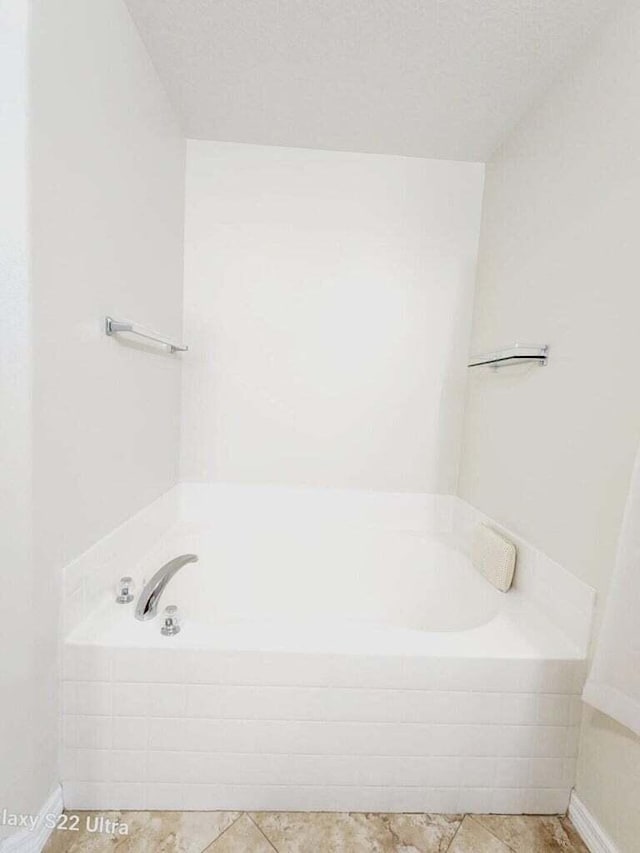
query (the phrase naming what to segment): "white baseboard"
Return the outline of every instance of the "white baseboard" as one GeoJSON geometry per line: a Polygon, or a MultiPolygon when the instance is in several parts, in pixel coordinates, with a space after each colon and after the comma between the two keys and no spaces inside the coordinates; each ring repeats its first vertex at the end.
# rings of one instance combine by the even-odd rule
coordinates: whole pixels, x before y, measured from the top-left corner
{"type": "Polygon", "coordinates": [[[622,853],[577,795],[574,789],[571,795],[568,814],[571,821],[591,853],[622,853]]]}
{"type": "Polygon", "coordinates": [[[0,842],[0,853],[41,853],[53,829],[52,822],[55,826],[55,821],[63,811],[63,805],[62,788],[58,786],[39,811],[33,831],[22,829],[0,842]]]}

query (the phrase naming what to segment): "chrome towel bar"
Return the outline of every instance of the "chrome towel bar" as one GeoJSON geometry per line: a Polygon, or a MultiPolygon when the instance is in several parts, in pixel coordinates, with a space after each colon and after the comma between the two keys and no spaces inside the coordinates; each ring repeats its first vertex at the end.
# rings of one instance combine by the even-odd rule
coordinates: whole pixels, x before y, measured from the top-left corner
{"type": "Polygon", "coordinates": [[[177,342],[130,321],[119,321],[107,316],[105,319],[105,333],[109,336],[119,333],[129,333],[159,343],[168,347],[171,353],[188,351],[188,346],[177,342]]]}

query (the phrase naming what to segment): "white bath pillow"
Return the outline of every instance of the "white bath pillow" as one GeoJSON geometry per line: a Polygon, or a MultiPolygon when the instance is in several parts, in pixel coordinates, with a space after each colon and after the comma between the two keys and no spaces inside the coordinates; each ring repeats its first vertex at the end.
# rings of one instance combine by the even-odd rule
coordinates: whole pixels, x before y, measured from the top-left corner
{"type": "Polygon", "coordinates": [[[474,531],[472,550],[472,562],[475,568],[484,575],[486,579],[502,592],[508,591],[513,581],[516,559],[516,545],[485,524],[479,524],[474,531]]]}

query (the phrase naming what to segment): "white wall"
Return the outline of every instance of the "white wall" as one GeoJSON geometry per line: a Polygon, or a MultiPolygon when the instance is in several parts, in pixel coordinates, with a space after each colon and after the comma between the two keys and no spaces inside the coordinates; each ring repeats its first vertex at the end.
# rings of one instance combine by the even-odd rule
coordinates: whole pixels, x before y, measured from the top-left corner
{"type": "MultiPolygon", "coordinates": [[[[470,381],[459,489],[460,495],[507,527],[512,528],[599,591],[601,609],[609,581],[634,456],[640,440],[640,406],[637,345],[640,302],[638,251],[638,200],[640,196],[640,114],[636,106],[640,79],[640,7],[626,3],[607,29],[508,138],[487,169],[472,348],[479,351],[515,341],[551,344],[550,365],[498,372],[476,371],[470,381]]],[[[640,832],[640,741],[600,715],[589,713],[583,732],[577,792],[625,852],[636,849],[640,832]]]]}
{"type": "Polygon", "coordinates": [[[482,165],[392,157],[189,141],[187,160],[185,263],[185,336],[193,347],[184,364],[182,439],[182,479],[285,483],[405,491],[451,492],[455,487],[467,344],[483,176],[482,165]]]}
{"type": "Polygon", "coordinates": [[[129,316],[176,335],[181,334],[184,143],[165,96],[122,0],[30,0],[0,0],[0,165],[3,191],[0,195],[0,312],[4,321],[0,344],[0,423],[2,543],[0,625],[2,648],[0,723],[0,807],[34,814],[59,780],[58,643],[60,571],[64,563],[175,483],[177,474],[180,388],[179,360],[123,345],[101,334],[105,312],[129,316]]]}
{"type": "Polygon", "coordinates": [[[180,387],[180,358],[123,344],[102,334],[105,314],[130,318],[174,336],[181,337],[184,164],[184,138],[123,0],[33,0],[31,164],[32,185],[36,434],[35,439],[36,495],[41,545],[51,565],[59,567],[174,484],[177,477],[180,387]]]}
{"type": "MultiPolygon", "coordinates": [[[[57,741],[57,734],[48,715],[40,707],[35,675],[33,632],[37,625],[37,616],[30,609],[34,580],[31,541],[31,379],[27,201],[27,68],[28,0],[0,0],[0,197],[0,316],[2,320],[0,339],[0,568],[0,642],[3,652],[0,672],[0,804],[10,810],[36,812],[53,787],[57,772],[49,751],[38,756],[30,729],[45,717],[49,735],[57,741]]],[[[0,827],[0,838],[9,833],[7,829],[0,827]]]]}

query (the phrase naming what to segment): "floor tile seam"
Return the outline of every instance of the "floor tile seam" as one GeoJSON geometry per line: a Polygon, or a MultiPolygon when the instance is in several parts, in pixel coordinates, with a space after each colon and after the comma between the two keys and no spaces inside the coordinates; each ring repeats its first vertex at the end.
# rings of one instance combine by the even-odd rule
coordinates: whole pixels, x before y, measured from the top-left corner
{"type": "MultiPolygon", "coordinates": [[[[276,853],[280,853],[274,842],[272,842],[260,825],[255,821],[251,813],[244,812],[251,822],[265,839],[269,845],[276,853]]],[[[275,814],[283,814],[279,812],[275,814]]]]}
{"type": "Polygon", "coordinates": [[[205,853],[227,832],[236,824],[241,817],[243,813],[241,811],[230,824],[226,827],[213,839],[209,841],[207,845],[200,853],[205,853]]]}
{"type": "MultiPolygon", "coordinates": [[[[521,853],[518,849],[501,837],[483,823],[477,820],[473,822],[478,823],[478,824],[508,849],[512,853],[521,853]]],[[[536,820],[540,820],[541,818],[546,817],[553,819],[558,819],[558,815],[535,815],[536,820]]],[[[505,815],[501,817],[519,817],[517,818],[527,817],[527,815],[505,815]]],[[[568,853],[573,853],[573,844],[567,852],[568,853]]],[[[486,815],[480,815],[480,817],[484,817],[486,815]]]]}
{"type": "Polygon", "coordinates": [[[456,829],[455,833],[450,842],[445,853],[452,849],[456,838],[461,829],[464,822],[469,816],[468,814],[463,814],[462,819],[456,829]]]}

